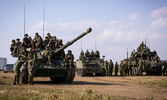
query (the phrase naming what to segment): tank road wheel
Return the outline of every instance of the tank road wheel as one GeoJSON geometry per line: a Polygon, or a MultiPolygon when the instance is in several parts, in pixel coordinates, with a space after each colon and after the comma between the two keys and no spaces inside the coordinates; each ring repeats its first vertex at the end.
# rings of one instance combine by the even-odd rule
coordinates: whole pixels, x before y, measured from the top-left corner
{"type": "Polygon", "coordinates": [[[26,84],[28,83],[28,72],[24,71],[26,72],[21,72],[21,83],[26,84]]]}

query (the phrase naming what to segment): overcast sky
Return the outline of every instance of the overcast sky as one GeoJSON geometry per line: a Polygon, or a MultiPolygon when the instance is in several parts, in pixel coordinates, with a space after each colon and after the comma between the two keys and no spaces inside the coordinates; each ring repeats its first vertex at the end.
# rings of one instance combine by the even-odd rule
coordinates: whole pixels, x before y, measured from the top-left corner
{"type": "MultiPolygon", "coordinates": [[[[0,57],[5,57],[8,59],[8,63],[15,63],[16,59],[11,57],[10,49],[9,49],[12,39],[21,38],[21,41],[24,35],[24,4],[25,2],[26,14],[25,18],[26,24],[26,31],[33,39],[35,32],[39,32],[42,37],[43,23],[43,6],[45,6],[45,36],[49,31],[52,36],[56,35],[59,39],[63,39],[64,43],[71,40],[79,35],[83,32],[90,27],[93,29],[91,33],[82,38],[82,48],[85,52],[88,48],[88,51],[95,50],[95,36],[96,38],[96,48],[100,51],[101,55],[105,55],[107,60],[112,59],[115,64],[115,60],[119,62],[126,57],[128,47],[129,55],[132,50],[137,48],[139,44],[147,38],[147,45],[150,47],[151,51],[156,50],[158,54],[162,60],[167,60],[167,0],[0,0],[0,48],[0,57]]],[[[81,49],[81,39],[66,49],[66,51],[70,49],[72,50],[76,60],[78,59],[81,49]]]]}

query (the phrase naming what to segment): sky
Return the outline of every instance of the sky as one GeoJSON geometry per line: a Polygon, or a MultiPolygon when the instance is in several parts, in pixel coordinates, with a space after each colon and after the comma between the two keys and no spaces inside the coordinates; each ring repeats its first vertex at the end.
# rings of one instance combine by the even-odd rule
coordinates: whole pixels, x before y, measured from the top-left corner
{"type": "Polygon", "coordinates": [[[10,48],[11,40],[18,38],[22,39],[24,35],[24,3],[25,5],[25,30],[33,39],[37,31],[43,38],[43,8],[45,8],[45,26],[44,30],[45,37],[48,32],[53,36],[55,36],[59,39],[63,39],[64,44],[76,37],[82,33],[88,28],[91,27],[93,31],[84,37],[69,47],[64,51],[71,50],[74,55],[75,59],[78,59],[81,50],[82,48],[85,52],[88,48],[89,51],[96,49],[100,51],[100,56],[105,55],[105,60],[110,60],[111,58],[114,62],[118,61],[119,62],[127,57],[127,50],[129,57],[132,50],[137,48],[141,42],[146,40],[146,45],[152,50],[150,51],[156,50],[159,56],[163,60],[167,60],[167,0],[0,0],[0,57],[6,57],[8,63],[14,63],[18,59],[12,57],[10,52],[10,48]]]}

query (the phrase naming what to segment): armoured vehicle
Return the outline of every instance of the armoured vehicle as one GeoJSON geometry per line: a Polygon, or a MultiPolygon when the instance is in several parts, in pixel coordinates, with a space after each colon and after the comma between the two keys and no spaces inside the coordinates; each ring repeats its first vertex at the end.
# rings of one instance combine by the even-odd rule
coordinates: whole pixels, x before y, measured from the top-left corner
{"type": "Polygon", "coordinates": [[[104,59],[101,59],[97,57],[85,57],[85,56],[81,58],[76,61],[76,63],[77,75],[84,76],[89,76],[93,75],[100,76],[105,76],[106,71],[105,71],[104,67],[103,63],[104,65],[104,59]]]}
{"type": "MultiPolygon", "coordinates": [[[[162,67],[164,63],[164,62],[162,59],[161,61],[159,57],[157,58],[159,58],[157,62],[154,61],[154,58],[157,54],[155,50],[152,52],[150,52],[150,49],[148,53],[147,51],[146,53],[146,45],[144,45],[144,47],[143,51],[139,52],[137,52],[133,51],[133,54],[130,55],[132,56],[126,59],[124,59],[124,62],[128,62],[129,63],[130,61],[130,65],[132,69],[135,69],[135,67],[138,67],[138,63],[141,62],[144,64],[143,71],[144,72],[146,72],[146,75],[161,75],[162,73],[162,67]]],[[[137,75],[138,74],[138,70],[132,70],[133,75],[137,75]]],[[[148,50],[149,48],[147,46],[148,50]]]]}
{"type": "MultiPolygon", "coordinates": [[[[86,31],[77,37],[73,39],[74,40],[68,42],[60,48],[55,51],[53,56],[52,66],[49,66],[45,61],[44,63],[42,59],[40,58],[42,58],[42,54],[44,50],[40,50],[37,54],[36,69],[34,76],[35,77],[50,77],[51,81],[55,83],[72,83],[73,80],[75,76],[75,66],[70,66],[70,67],[65,65],[64,60],[64,58],[60,58],[58,55],[60,54],[58,53],[64,52],[64,48],[65,49],[69,46],[71,45],[78,40],[93,30],[90,28],[89,27],[86,31]]],[[[21,77],[22,83],[27,83],[28,79],[28,75],[27,64],[26,66],[22,66],[20,70],[21,70],[21,77]]]]}

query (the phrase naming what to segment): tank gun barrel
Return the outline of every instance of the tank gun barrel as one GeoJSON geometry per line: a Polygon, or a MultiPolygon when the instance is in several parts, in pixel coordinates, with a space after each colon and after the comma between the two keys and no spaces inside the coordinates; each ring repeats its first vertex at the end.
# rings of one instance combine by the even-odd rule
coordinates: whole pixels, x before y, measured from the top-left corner
{"type": "Polygon", "coordinates": [[[81,34],[72,40],[68,42],[60,48],[55,51],[55,53],[58,53],[66,48],[71,45],[78,40],[84,36],[92,31],[92,28],[88,28],[85,32],[81,34]]]}

